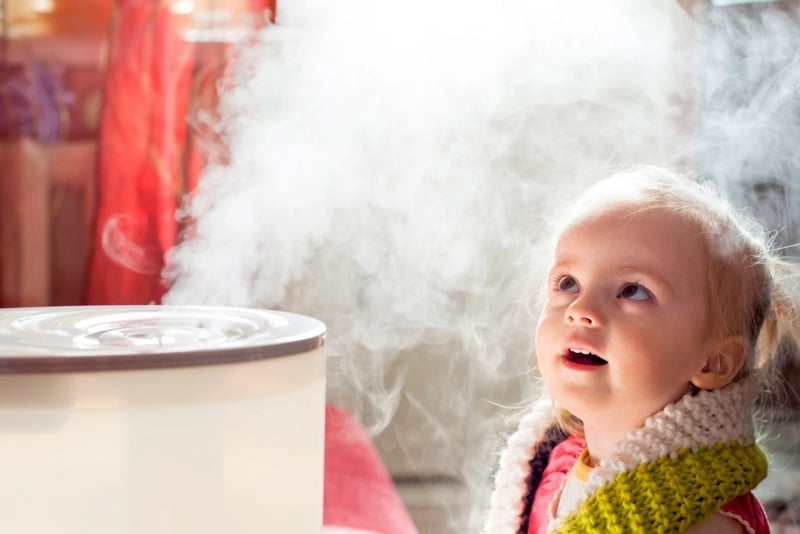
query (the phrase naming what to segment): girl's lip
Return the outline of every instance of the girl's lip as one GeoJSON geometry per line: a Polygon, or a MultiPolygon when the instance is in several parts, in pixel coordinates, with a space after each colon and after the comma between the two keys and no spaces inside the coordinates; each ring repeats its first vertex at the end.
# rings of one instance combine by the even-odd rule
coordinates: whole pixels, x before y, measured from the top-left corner
{"type": "Polygon", "coordinates": [[[584,341],[572,339],[567,341],[562,350],[561,357],[562,361],[567,368],[583,371],[594,370],[605,367],[608,363],[601,355],[596,347],[584,341]],[[582,353],[589,353],[592,355],[586,354],[582,353]]]}
{"type": "Polygon", "coordinates": [[[570,350],[581,351],[589,352],[598,356],[600,356],[600,353],[598,349],[592,345],[584,341],[574,340],[568,340],[563,346],[561,352],[561,356],[564,357],[569,354],[570,350]]]}
{"type": "Polygon", "coordinates": [[[607,364],[595,364],[583,363],[569,359],[565,354],[561,359],[564,366],[570,369],[578,371],[593,371],[603,369],[605,368],[607,364]]]}

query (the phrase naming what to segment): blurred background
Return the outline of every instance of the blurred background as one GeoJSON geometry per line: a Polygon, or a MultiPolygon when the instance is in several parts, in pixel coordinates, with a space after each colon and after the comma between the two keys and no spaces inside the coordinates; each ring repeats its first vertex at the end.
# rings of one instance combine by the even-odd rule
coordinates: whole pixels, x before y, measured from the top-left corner
{"type": "MultiPolygon", "coordinates": [[[[506,422],[536,391],[532,344],[541,242],[548,236],[548,216],[587,184],[626,164],[649,163],[697,173],[717,182],[743,208],[761,220],[790,259],[797,259],[800,236],[800,105],[800,6],[798,2],[627,0],[545,3],[510,0],[492,5],[471,0],[346,1],[276,0],[0,0],[0,306],[169,303],[249,306],[289,310],[318,317],[328,324],[328,398],[354,413],[371,435],[421,533],[477,531],[506,422]]],[[[800,532],[800,445],[797,358],[786,357],[787,399],[780,400],[765,442],[773,452],[773,472],[760,490],[779,532],[800,532]]]]}

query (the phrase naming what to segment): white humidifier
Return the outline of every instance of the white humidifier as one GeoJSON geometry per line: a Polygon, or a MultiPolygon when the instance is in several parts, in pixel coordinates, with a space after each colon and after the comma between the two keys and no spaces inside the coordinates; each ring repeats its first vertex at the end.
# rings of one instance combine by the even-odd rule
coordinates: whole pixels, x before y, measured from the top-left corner
{"type": "Polygon", "coordinates": [[[325,379],[323,348],[325,325],[315,319],[290,313],[236,308],[166,306],[90,306],[0,309],[0,532],[42,534],[319,533],[322,522],[325,379]]]}

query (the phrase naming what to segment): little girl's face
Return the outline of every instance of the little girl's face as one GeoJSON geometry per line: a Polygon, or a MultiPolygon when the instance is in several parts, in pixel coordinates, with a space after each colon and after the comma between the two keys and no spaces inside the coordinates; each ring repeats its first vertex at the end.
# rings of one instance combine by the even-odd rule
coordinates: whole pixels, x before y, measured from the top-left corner
{"type": "Polygon", "coordinates": [[[705,364],[711,350],[708,319],[707,250],[695,225],[664,209],[634,213],[620,208],[569,228],[560,238],[548,282],[548,297],[537,328],[536,351],[541,373],[552,396],[560,405],[583,420],[586,428],[599,428],[613,433],[628,432],[641,426],[645,419],[692,389],[691,379],[705,364]]]}

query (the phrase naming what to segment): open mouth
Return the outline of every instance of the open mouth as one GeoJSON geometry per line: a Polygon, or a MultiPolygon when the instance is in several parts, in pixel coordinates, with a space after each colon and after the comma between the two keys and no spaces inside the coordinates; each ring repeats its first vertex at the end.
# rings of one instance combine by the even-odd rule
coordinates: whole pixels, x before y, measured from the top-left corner
{"type": "Polygon", "coordinates": [[[582,365],[595,366],[601,366],[607,364],[607,361],[592,353],[587,351],[569,349],[565,355],[565,358],[570,362],[582,365]]]}

